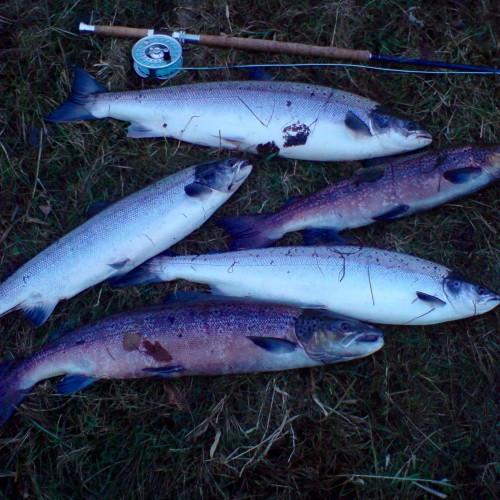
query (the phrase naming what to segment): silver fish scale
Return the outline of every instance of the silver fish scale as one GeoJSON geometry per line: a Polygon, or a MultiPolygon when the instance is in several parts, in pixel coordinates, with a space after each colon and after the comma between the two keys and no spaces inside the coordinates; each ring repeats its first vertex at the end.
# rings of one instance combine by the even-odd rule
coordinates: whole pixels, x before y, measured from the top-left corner
{"type": "Polygon", "coordinates": [[[213,192],[206,201],[201,201],[186,194],[183,188],[196,180],[196,166],[185,169],[119,201],[69,233],[40,253],[0,284],[0,316],[14,308],[28,310],[33,307],[51,310],[59,300],[72,297],[86,288],[120,273],[126,273],[145,260],[161,252],[201,225],[232,193],[213,192]]]}
{"type": "Polygon", "coordinates": [[[306,116],[333,118],[333,122],[343,122],[348,111],[356,109],[360,118],[366,119],[370,110],[377,106],[377,103],[369,99],[343,91],[315,85],[285,82],[213,82],[209,83],[175,86],[163,89],[153,89],[130,92],[117,92],[94,94],[93,98],[100,103],[108,101],[115,102],[129,102],[140,103],[144,105],[158,103],[168,107],[175,106],[177,101],[184,106],[188,103],[199,101],[205,106],[209,103],[218,108],[231,105],[231,101],[246,105],[251,109],[281,110],[281,113],[300,116],[303,122],[306,116]]]}
{"type": "Polygon", "coordinates": [[[174,264],[191,263],[196,265],[225,266],[264,267],[298,266],[303,267],[316,267],[320,264],[330,266],[339,270],[343,268],[344,263],[348,262],[350,268],[356,269],[360,268],[365,269],[368,264],[383,269],[400,269],[406,273],[426,274],[435,279],[440,279],[449,272],[448,268],[414,256],[376,249],[352,246],[332,246],[330,247],[277,247],[264,249],[222,253],[213,255],[179,256],[172,259],[174,264]]]}
{"type": "Polygon", "coordinates": [[[389,251],[351,246],[333,246],[329,247],[277,247],[210,255],[156,258],[145,264],[146,276],[157,276],[159,280],[185,279],[210,285],[214,293],[296,305],[303,307],[324,307],[331,311],[365,321],[389,324],[427,324],[455,319],[474,314],[474,304],[468,302],[464,305],[451,302],[443,285],[444,279],[451,272],[448,268],[424,259],[389,251]]]}

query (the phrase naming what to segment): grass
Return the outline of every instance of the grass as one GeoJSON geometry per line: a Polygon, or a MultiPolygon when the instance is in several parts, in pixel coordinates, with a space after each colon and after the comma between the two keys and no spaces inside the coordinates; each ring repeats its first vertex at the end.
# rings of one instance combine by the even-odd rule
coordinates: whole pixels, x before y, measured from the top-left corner
{"type": "MultiPolygon", "coordinates": [[[[454,498],[494,498],[498,479],[498,405],[494,396],[499,352],[499,309],[488,314],[453,323],[423,327],[384,327],[387,347],[369,359],[318,369],[246,376],[188,379],[172,382],[106,381],[68,398],[56,395],[53,381],[42,382],[0,433],[0,498],[127,497],[307,497],[320,494],[358,498],[425,498],[448,495],[454,498]]],[[[118,199],[175,170],[227,154],[173,141],[125,139],[124,124],[109,120],[47,127],[41,137],[31,130],[43,127],[42,118],[66,97],[71,78],[64,65],[69,57],[117,91],[159,85],[133,75],[129,53],[133,41],[75,35],[74,18],[97,8],[95,2],[27,2],[18,0],[0,8],[0,124],[2,129],[0,176],[0,272],[7,273],[85,220],[85,208],[94,201],[118,199]]],[[[410,57],[426,56],[462,63],[493,65],[500,59],[494,1],[442,3],[343,0],[327,2],[273,0],[248,4],[186,0],[175,4],[162,2],[98,2],[102,22],[136,26],[180,27],[192,32],[262,37],[315,44],[345,46],[410,57]]],[[[436,146],[470,142],[499,142],[498,77],[406,75],[349,69],[301,68],[272,70],[278,78],[329,85],[371,97],[419,120],[434,134],[436,146]]],[[[376,225],[351,232],[359,241],[436,260],[499,290],[499,185],[470,197],[389,225],[376,225]]],[[[1,359],[28,355],[46,343],[49,333],[69,322],[76,326],[123,309],[160,301],[167,290],[193,286],[183,283],[137,289],[116,290],[99,285],[60,305],[43,328],[35,331],[18,313],[0,319],[1,359]]],[[[219,214],[275,210],[290,196],[309,193],[349,175],[358,164],[336,165],[250,157],[256,168],[248,181],[219,214]]],[[[185,50],[186,66],[299,61],[291,57],[192,47],[185,50]]],[[[177,252],[204,252],[225,247],[227,239],[211,221],[176,247],[177,252]]],[[[172,83],[245,78],[239,71],[182,73],[172,83]]],[[[288,235],[280,244],[300,242],[298,235],[288,235]]]]}

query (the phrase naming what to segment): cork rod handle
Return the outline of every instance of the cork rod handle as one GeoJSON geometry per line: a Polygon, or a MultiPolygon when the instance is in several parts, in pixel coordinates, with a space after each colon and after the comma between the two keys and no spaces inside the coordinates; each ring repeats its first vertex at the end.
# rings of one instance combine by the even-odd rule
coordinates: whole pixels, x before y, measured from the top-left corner
{"type": "Polygon", "coordinates": [[[314,56],[362,61],[369,61],[371,56],[370,52],[365,50],[358,50],[333,47],[315,46],[305,44],[246,38],[225,36],[204,35],[200,35],[199,43],[203,45],[218,47],[233,48],[243,50],[249,50],[309,56],[314,56]]]}

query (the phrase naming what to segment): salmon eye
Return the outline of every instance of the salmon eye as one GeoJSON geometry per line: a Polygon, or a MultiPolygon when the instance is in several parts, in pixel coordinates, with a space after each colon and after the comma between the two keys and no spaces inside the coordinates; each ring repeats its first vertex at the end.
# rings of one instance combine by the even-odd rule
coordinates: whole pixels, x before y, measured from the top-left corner
{"type": "Polygon", "coordinates": [[[343,332],[347,332],[351,330],[349,323],[345,322],[342,322],[340,326],[341,331],[343,332]]]}
{"type": "Polygon", "coordinates": [[[478,295],[485,295],[487,292],[485,288],[483,287],[479,287],[477,290],[478,295]]]}
{"type": "Polygon", "coordinates": [[[409,132],[416,132],[417,128],[417,124],[414,122],[409,122],[406,127],[409,132]]]}
{"type": "Polygon", "coordinates": [[[375,116],[375,121],[379,128],[385,128],[388,126],[390,118],[389,117],[387,114],[381,114],[377,113],[375,116]]]}

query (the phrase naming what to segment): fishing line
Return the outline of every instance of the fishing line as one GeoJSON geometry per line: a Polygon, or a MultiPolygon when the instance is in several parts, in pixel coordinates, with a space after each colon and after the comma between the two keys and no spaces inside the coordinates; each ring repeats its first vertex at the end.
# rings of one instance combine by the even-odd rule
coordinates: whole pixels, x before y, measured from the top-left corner
{"type": "MultiPolygon", "coordinates": [[[[312,57],[319,57],[349,60],[363,62],[375,61],[384,64],[391,64],[421,66],[446,69],[446,71],[412,70],[405,70],[354,64],[330,63],[311,63],[284,65],[261,65],[255,67],[294,67],[321,66],[361,68],[398,73],[423,74],[476,74],[481,75],[500,74],[500,69],[474,65],[422,59],[411,59],[381,54],[374,54],[367,50],[362,50],[325,46],[318,46],[299,43],[218,35],[192,34],[181,31],[175,31],[171,32],[146,28],[133,28],[122,26],[90,25],[79,21],[77,30],[82,33],[121,37],[143,38],[144,44],[137,49],[134,66],[138,74],[142,76],[155,76],[161,79],[167,79],[170,72],[174,74],[181,68],[182,59],[176,61],[175,56],[178,51],[178,45],[191,44],[196,44],[222,48],[257,51],[269,53],[289,54],[312,57]],[[156,53],[148,54],[147,44],[149,40],[155,38],[157,44],[163,44],[163,48],[156,53]],[[152,66],[145,63],[148,59],[152,66]],[[177,41],[176,47],[172,44],[177,41]]],[[[200,68],[193,68],[197,70],[228,69],[237,68],[243,66],[228,66],[230,67],[200,68]]]]}
{"type": "Polygon", "coordinates": [[[303,63],[275,64],[272,63],[268,64],[255,64],[237,65],[225,66],[203,67],[182,67],[180,71],[207,71],[216,70],[239,69],[266,68],[289,68],[312,67],[344,67],[358,69],[368,69],[377,71],[398,73],[419,74],[454,75],[458,74],[465,75],[495,75],[496,73],[489,71],[443,70],[412,70],[388,68],[374,66],[345,63],[303,63]]]}

